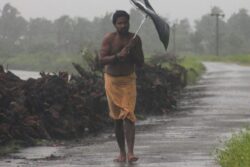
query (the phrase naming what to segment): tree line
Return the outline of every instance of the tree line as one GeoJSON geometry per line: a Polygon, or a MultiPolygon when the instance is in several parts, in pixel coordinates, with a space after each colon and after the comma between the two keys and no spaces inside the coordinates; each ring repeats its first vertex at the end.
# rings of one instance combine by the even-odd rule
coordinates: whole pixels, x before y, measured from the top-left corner
{"type": "MultiPolygon", "coordinates": [[[[52,21],[45,18],[33,18],[27,21],[17,9],[8,3],[2,8],[0,15],[0,58],[7,59],[25,54],[28,55],[38,54],[42,57],[46,55],[52,56],[69,55],[79,55],[81,50],[85,48],[92,50],[99,49],[105,32],[115,31],[111,21],[112,13],[107,13],[102,17],[96,17],[91,21],[86,18],[80,17],[71,18],[70,16],[64,15],[52,21]]],[[[202,55],[205,54],[215,54],[216,42],[216,19],[210,15],[213,12],[223,12],[220,8],[214,7],[211,11],[204,15],[198,20],[196,20],[193,28],[188,19],[183,19],[173,23],[169,22],[168,18],[164,18],[169,23],[171,28],[170,44],[167,52],[173,52],[175,46],[177,54],[189,53],[202,55]]],[[[219,18],[219,33],[220,53],[224,55],[241,54],[250,54],[250,16],[246,9],[240,9],[239,11],[230,16],[227,20],[223,18],[219,18]]],[[[142,39],[144,51],[148,55],[165,52],[158,38],[158,36],[152,21],[148,19],[139,33],[142,39]]],[[[130,12],[131,20],[131,31],[135,32],[139,25],[143,17],[137,10],[131,8],[130,12]]]]}

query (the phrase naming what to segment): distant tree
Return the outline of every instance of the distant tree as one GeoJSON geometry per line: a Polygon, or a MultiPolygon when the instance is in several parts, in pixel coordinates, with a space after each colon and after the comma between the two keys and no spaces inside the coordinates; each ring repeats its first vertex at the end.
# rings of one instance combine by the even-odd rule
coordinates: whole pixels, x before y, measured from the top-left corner
{"type": "MultiPolygon", "coordinates": [[[[65,64],[59,62],[69,63],[72,59],[78,60],[81,50],[87,47],[89,51],[99,50],[103,38],[105,33],[115,31],[112,21],[112,13],[107,13],[102,17],[96,17],[93,21],[80,17],[72,18],[66,15],[60,17],[53,21],[48,20],[44,18],[37,18],[26,21],[21,15],[17,9],[9,4],[6,4],[0,12],[0,55],[1,61],[10,57],[10,56],[27,55],[35,59],[34,56],[38,55],[41,62],[50,62],[51,55],[56,55],[52,59],[59,58],[57,67],[65,67],[65,64]]],[[[188,19],[183,19],[176,23],[175,27],[176,31],[175,38],[177,54],[180,54],[189,52],[197,54],[214,54],[216,45],[216,18],[211,16],[211,13],[224,13],[219,7],[213,7],[210,13],[203,15],[200,19],[195,21],[195,27],[191,29],[188,19]]],[[[219,45],[221,54],[250,54],[250,17],[246,9],[240,9],[237,13],[233,14],[225,23],[224,18],[219,17],[219,45]]],[[[138,33],[143,41],[143,49],[146,55],[153,55],[165,52],[163,45],[160,41],[155,27],[151,19],[147,18],[144,24],[138,33]]],[[[142,20],[146,16],[135,9],[130,9],[130,32],[136,32],[142,20]]],[[[167,52],[173,51],[173,31],[171,31],[169,44],[167,52]]],[[[167,18],[163,18],[167,22],[173,26],[167,18]]]]}
{"type": "Polygon", "coordinates": [[[227,26],[227,35],[228,33],[227,40],[227,48],[229,53],[250,53],[250,47],[249,49],[250,43],[250,17],[245,9],[240,9],[238,13],[234,14],[228,19],[227,26]]]}
{"type": "MultiPolygon", "coordinates": [[[[223,13],[221,9],[217,7],[213,7],[210,13],[202,16],[201,20],[196,21],[195,24],[196,31],[192,36],[193,39],[201,39],[199,38],[203,39],[201,40],[199,45],[202,46],[202,50],[203,50],[205,54],[213,54],[215,53],[216,43],[216,21],[214,17],[211,17],[211,14],[212,13],[216,12],[221,12],[223,13]],[[195,37],[195,35],[199,35],[199,37],[195,37]]],[[[225,24],[225,22],[221,19],[223,18],[219,18],[219,26],[220,26],[219,30],[220,39],[219,43],[222,44],[223,35],[222,31],[226,29],[225,24]]]]}
{"type": "Polygon", "coordinates": [[[57,44],[56,49],[57,47],[57,51],[62,52],[68,52],[72,51],[71,48],[72,50],[70,43],[71,43],[74,26],[74,22],[69,16],[65,15],[64,15],[54,21],[56,37],[57,44]]]}
{"type": "Polygon", "coordinates": [[[0,39],[2,50],[6,50],[4,52],[8,53],[13,52],[11,53],[20,51],[21,48],[19,46],[24,36],[27,29],[27,22],[24,18],[20,16],[20,14],[17,9],[10,5],[11,4],[6,4],[3,8],[1,12],[0,25],[0,39]]]}
{"type": "Polygon", "coordinates": [[[205,53],[211,53],[211,51],[215,49],[214,45],[215,33],[215,24],[214,19],[209,15],[211,14],[207,14],[203,16],[202,16],[201,20],[195,22],[196,33],[193,35],[199,35],[199,37],[194,37],[196,36],[192,37],[195,38],[199,39],[200,36],[201,38],[200,45],[205,53]]]}
{"type": "Polygon", "coordinates": [[[23,42],[27,52],[31,53],[42,52],[52,52],[55,50],[56,38],[55,28],[52,22],[44,18],[37,18],[35,19],[31,19],[27,27],[27,29],[24,42],[23,42]]]}
{"type": "MultiPolygon", "coordinates": [[[[81,18],[79,17],[74,20],[74,22],[73,31],[71,44],[73,49],[76,53],[80,51],[82,49],[86,47],[91,48],[89,47],[94,47],[92,46],[95,40],[94,36],[95,32],[94,33],[95,28],[92,23],[92,22],[86,19],[87,18],[81,18]]],[[[97,47],[96,45],[95,47],[97,47]]]]}
{"type": "Polygon", "coordinates": [[[222,9],[216,6],[215,6],[211,9],[211,13],[220,13],[220,14],[224,13],[222,9]]]}
{"type": "Polygon", "coordinates": [[[95,47],[100,48],[101,43],[104,36],[107,32],[111,32],[115,30],[113,25],[112,22],[111,17],[112,19],[112,13],[106,13],[104,17],[102,18],[98,18],[96,17],[93,21],[93,28],[92,32],[93,38],[93,43],[95,47]]]}
{"type": "Polygon", "coordinates": [[[200,31],[194,31],[196,32],[192,32],[190,35],[190,42],[192,43],[190,43],[192,51],[194,52],[192,53],[199,54],[203,54],[204,52],[204,48],[202,44],[203,38],[203,36],[200,31]]]}
{"type": "Polygon", "coordinates": [[[191,47],[190,40],[191,40],[190,37],[192,31],[191,28],[190,24],[188,20],[189,19],[182,19],[184,20],[179,20],[181,21],[177,24],[176,25],[176,47],[177,51],[186,52],[190,51],[192,46],[191,47]]]}

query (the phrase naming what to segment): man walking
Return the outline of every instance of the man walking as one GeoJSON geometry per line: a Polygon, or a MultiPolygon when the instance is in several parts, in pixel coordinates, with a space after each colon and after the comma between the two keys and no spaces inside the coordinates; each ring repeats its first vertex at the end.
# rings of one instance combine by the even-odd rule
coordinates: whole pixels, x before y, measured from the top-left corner
{"type": "Polygon", "coordinates": [[[134,34],[129,31],[129,20],[130,16],[126,11],[119,10],[114,13],[112,18],[113,24],[116,30],[115,32],[107,33],[104,37],[101,48],[100,55],[99,59],[101,64],[105,65],[104,68],[104,73],[105,87],[109,108],[109,114],[112,119],[114,119],[115,125],[115,133],[118,145],[120,150],[120,155],[113,161],[120,162],[126,162],[127,159],[129,163],[130,162],[136,161],[139,159],[134,154],[135,126],[136,117],[134,113],[136,101],[136,79],[135,68],[143,65],[144,61],[144,57],[142,49],[142,45],[140,37],[136,35],[133,39],[134,34]],[[127,144],[127,151],[126,153],[125,140],[127,144]]]}

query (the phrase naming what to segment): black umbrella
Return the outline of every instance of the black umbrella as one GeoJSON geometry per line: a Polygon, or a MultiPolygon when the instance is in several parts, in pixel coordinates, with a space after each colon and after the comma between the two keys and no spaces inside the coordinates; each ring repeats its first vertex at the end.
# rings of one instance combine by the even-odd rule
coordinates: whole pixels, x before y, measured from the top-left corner
{"type": "Polygon", "coordinates": [[[148,8],[155,12],[148,0],[144,0],[144,2],[147,8],[148,8]]]}
{"type": "MultiPolygon", "coordinates": [[[[163,44],[165,49],[167,50],[167,46],[168,48],[170,30],[169,25],[159,16],[156,13],[150,4],[148,0],[144,0],[145,5],[142,2],[134,0],[131,0],[135,6],[139,8],[142,11],[148,15],[152,20],[156,28],[160,39],[163,44]]],[[[141,24],[139,28],[136,33],[136,35],[144,22],[146,20],[144,19],[141,24]]]]}

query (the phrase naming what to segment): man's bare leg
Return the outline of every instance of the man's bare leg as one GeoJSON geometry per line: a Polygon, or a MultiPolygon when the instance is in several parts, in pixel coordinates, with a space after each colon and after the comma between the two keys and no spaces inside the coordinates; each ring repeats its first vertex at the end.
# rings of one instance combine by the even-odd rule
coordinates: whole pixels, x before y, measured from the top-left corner
{"type": "Polygon", "coordinates": [[[115,162],[126,162],[126,155],[125,142],[124,131],[123,120],[115,120],[115,132],[116,138],[120,151],[120,156],[119,154],[118,158],[114,159],[115,162]]]}
{"type": "Polygon", "coordinates": [[[128,162],[133,162],[138,160],[138,156],[137,158],[134,154],[134,148],[135,132],[135,123],[127,119],[125,119],[124,122],[125,135],[127,144],[128,152],[127,154],[128,162]]]}

